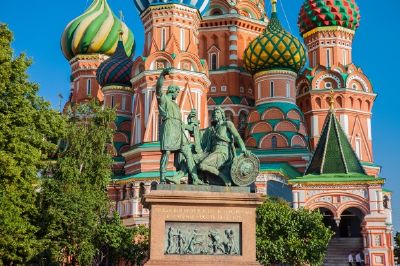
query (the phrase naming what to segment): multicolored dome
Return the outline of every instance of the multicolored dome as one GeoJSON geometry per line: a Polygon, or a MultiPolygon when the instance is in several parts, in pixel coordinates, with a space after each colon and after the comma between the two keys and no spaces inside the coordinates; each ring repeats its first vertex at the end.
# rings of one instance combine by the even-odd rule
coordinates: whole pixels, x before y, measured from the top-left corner
{"type": "Polygon", "coordinates": [[[210,3],[210,0],[134,0],[135,5],[139,11],[141,13],[146,10],[149,6],[161,5],[170,4],[180,4],[184,5],[197,9],[200,13],[202,16],[208,9],[208,7],[210,3]]]}
{"type": "Polygon", "coordinates": [[[360,13],[359,8],[354,0],[305,0],[301,8],[298,20],[298,25],[301,33],[303,34],[313,29],[318,27],[333,26],[339,26],[354,30],[358,28],[360,20],[360,13]]]}
{"type": "Polygon", "coordinates": [[[280,69],[287,69],[297,73],[305,65],[306,59],[306,50],[300,41],[292,35],[282,28],[276,12],[276,2],[274,2],[273,12],[272,12],[270,21],[267,27],[262,34],[252,41],[246,49],[244,53],[244,63],[247,70],[252,74],[265,70],[280,69]]]}
{"type": "Polygon", "coordinates": [[[129,56],[127,55],[122,41],[120,40],[118,43],[117,48],[114,54],[109,58],[102,63],[97,70],[96,78],[99,84],[103,87],[108,85],[112,85],[131,86],[130,79],[130,75],[133,64],[133,62],[129,56]]]}
{"type": "Polygon", "coordinates": [[[106,0],[94,0],[88,9],[81,15],[69,23],[64,30],[61,40],[61,45],[64,56],[69,60],[79,54],[93,54],[97,53],[101,54],[112,55],[116,49],[119,38],[119,32],[122,31],[124,36],[123,40],[126,51],[129,56],[132,53],[134,48],[134,38],[133,34],[122,21],[117,18],[110,8],[106,0]]]}

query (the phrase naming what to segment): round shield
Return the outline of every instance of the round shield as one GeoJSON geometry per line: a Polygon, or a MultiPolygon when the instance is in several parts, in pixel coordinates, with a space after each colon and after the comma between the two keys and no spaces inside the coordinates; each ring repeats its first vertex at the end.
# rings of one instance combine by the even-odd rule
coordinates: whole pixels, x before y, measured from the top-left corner
{"type": "Polygon", "coordinates": [[[260,166],[259,160],[253,153],[248,156],[242,155],[235,157],[232,164],[231,169],[231,175],[232,181],[235,185],[240,186],[248,186],[257,180],[256,179],[259,172],[259,164],[260,166]]]}

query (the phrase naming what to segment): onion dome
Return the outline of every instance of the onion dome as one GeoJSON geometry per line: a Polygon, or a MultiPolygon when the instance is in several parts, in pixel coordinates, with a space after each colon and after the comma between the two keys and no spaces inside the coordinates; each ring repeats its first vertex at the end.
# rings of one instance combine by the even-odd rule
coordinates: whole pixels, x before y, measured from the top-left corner
{"type": "Polygon", "coordinates": [[[130,79],[130,75],[133,64],[133,62],[126,52],[122,41],[120,40],[118,43],[117,48],[114,54],[109,58],[100,64],[99,68],[97,69],[96,78],[99,84],[103,87],[108,85],[112,85],[131,86],[130,79]]]}
{"type": "Polygon", "coordinates": [[[61,40],[61,45],[64,56],[69,60],[79,54],[99,54],[112,55],[116,49],[119,38],[119,32],[122,31],[124,36],[123,40],[126,51],[129,56],[132,53],[134,48],[134,38],[133,34],[121,20],[117,18],[110,8],[106,0],[94,0],[88,9],[81,15],[69,23],[64,30],[61,40]]]}
{"type": "Polygon", "coordinates": [[[244,63],[247,70],[252,74],[265,70],[280,69],[285,69],[293,71],[297,73],[302,69],[306,61],[306,52],[304,47],[300,41],[284,29],[283,29],[277,16],[276,7],[276,0],[272,0],[273,4],[273,10],[269,24],[263,32],[249,44],[244,53],[244,63]]]}
{"type": "Polygon", "coordinates": [[[142,13],[150,6],[162,5],[169,4],[180,4],[193,8],[197,9],[202,16],[207,10],[208,12],[208,7],[210,3],[210,0],[134,0],[134,3],[140,13],[142,13]]]}
{"type": "Polygon", "coordinates": [[[359,8],[354,0],[305,0],[301,8],[298,20],[298,25],[301,33],[303,34],[313,29],[318,27],[333,26],[339,26],[353,30],[355,30],[358,28],[360,19],[360,13],[359,8]]]}

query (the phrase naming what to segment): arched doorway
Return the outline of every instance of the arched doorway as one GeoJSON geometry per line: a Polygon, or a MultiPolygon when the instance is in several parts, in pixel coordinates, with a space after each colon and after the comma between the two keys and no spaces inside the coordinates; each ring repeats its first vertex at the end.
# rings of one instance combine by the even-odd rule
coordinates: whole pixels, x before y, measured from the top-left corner
{"type": "Polygon", "coordinates": [[[352,207],[347,209],[342,212],[340,218],[339,231],[340,237],[361,237],[361,224],[363,220],[364,216],[363,212],[357,208],[352,207]]]}
{"type": "Polygon", "coordinates": [[[322,207],[321,206],[318,210],[323,216],[323,221],[325,226],[329,228],[335,233],[334,237],[339,237],[339,229],[336,222],[334,218],[334,215],[332,211],[326,208],[322,207]]]}

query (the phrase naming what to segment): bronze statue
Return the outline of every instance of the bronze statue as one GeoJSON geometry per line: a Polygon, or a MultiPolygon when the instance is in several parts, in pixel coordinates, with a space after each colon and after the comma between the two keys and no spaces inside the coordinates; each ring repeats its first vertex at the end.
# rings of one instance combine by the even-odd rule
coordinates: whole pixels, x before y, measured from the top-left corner
{"type": "Polygon", "coordinates": [[[212,112],[212,122],[210,127],[200,130],[196,110],[192,110],[188,117],[188,125],[182,121],[180,109],[175,101],[179,93],[179,87],[175,85],[169,85],[166,95],[162,90],[165,76],[170,75],[171,68],[166,68],[162,72],[157,82],[156,90],[159,112],[161,118],[160,139],[160,144],[162,155],[160,163],[160,182],[164,183],[168,182],[178,184],[185,175],[191,176],[190,184],[199,185],[205,183],[229,186],[233,185],[243,186],[247,186],[254,182],[259,170],[259,161],[251,152],[246,149],[245,145],[233,123],[229,121],[226,121],[224,112],[219,106],[212,112]],[[166,171],[168,160],[170,153],[174,153],[174,164],[177,170],[177,174],[173,177],[166,177],[166,171]],[[235,142],[239,147],[241,151],[241,156],[236,156],[235,142]],[[184,131],[188,131],[193,140],[187,137],[184,131]]]}
{"type": "Polygon", "coordinates": [[[161,119],[160,136],[160,146],[162,154],[160,162],[160,182],[164,183],[167,181],[173,183],[180,183],[180,180],[183,176],[186,169],[191,176],[193,184],[204,184],[198,177],[197,172],[197,168],[191,155],[189,146],[190,144],[184,132],[186,127],[183,123],[179,106],[175,101],[179,93],[179,87],[175,85],[168,86],[166,94],[161,90],[164,82],[165,76],[170,75],[171,68],[165,68],[162,72],[156,84],[156,95],[158,103],[159,114],[161,119]],[[167,178],[166,173],[169,155],[172,153],[174,154],[174,164],[178,171],[177,175],[171,178],[167,178]],[[181,158],[182,154],[186,161],[186,165],[182,165],[183,163],[181,158]]]}

